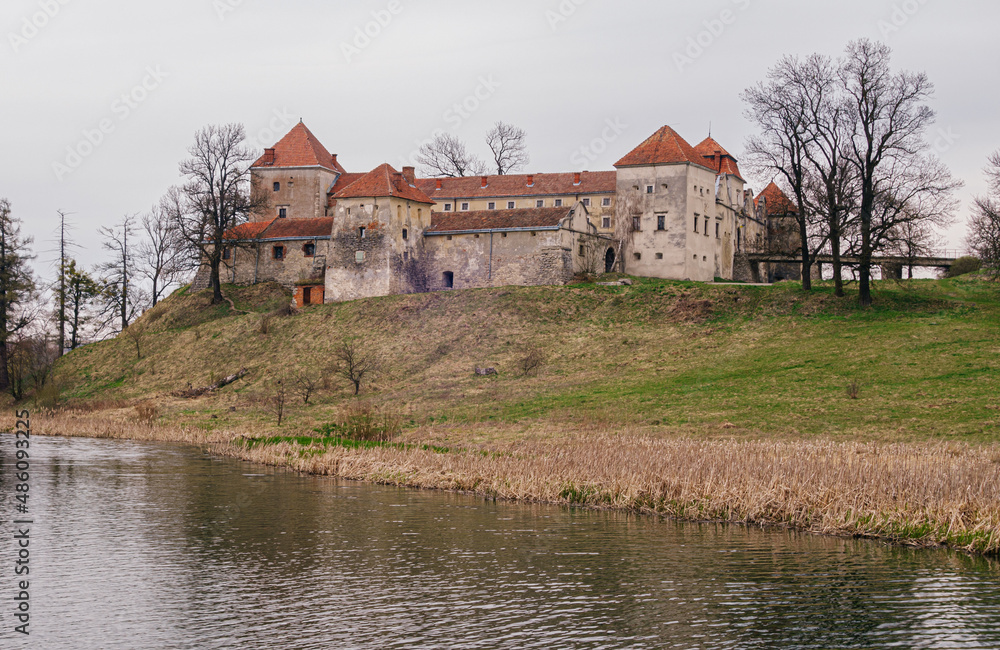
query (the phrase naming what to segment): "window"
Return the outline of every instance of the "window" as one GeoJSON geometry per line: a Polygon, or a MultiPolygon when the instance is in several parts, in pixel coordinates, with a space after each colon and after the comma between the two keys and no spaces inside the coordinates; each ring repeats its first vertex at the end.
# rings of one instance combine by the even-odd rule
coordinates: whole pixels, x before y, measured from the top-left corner
{"type": "Polygon", "coordinates": [[[603,217],[602,220],[602,228],[606,229],[610,229],[611,227],[611,218],[609,217],[603,217]]]}
{"type": "Polygon", "coordinates": [[[502,232],[504,233],[501,233],[502,238],[506,238],[508,235],[508,233],[506,232],[502,232]]]}
{"type": "Polygon", "coordinates": [[[633,230],[637,231],[641,230],[641,216],[632,216],[632,224],[633,230]]]}
{"type": "Polygon", "coordinates": [[[511,210],[515,209],[516,205],[517,204],[513,201],[509,201],[507,204],[507,209],[511,210]]]}
{"type": "Polygon", "coordinates": [[[224,248],[222,254],[222,258],[223,260],[227,260],[231,259],[231,252],[232,252],[230,248],[224,248]]]}
{"type": "Polygon", "coordinates": [[[444,206],[444,211],[447,212],[451,212],[452,210],[452,204],[450,203],[445,203],[444,206]]]}
{"type": "Polygon", "coordinates": [[[700,215],[696,214],[694,216],[694,232],[697,233],[699,232],[699,225],[700,221],[699,216],[700,215]]]}
{"type": "Polygon", "coordinates": [[[450,289],[454,287],[454,273],[449,271],[443,272],[443,281],[444,287],[450,289]]]}
{"type": "Polygon", "coordinates": [[[488,205],[488,210],[495,210],[496,208],[496,203],[494,202],[489,202],[488,205]]]}
{"type": "Polygon", "coordinates": [[[706,216],[704,219],[704,235],[708,237],[709,231],[709,220],[706,216]]]}
{"type": "Polygon", "coordinates": [[[562,207],[563,203],[562,199],[556,199],[555,202],[555,207],[562,207]]]}
{"type": "Polygon", "coordinates": [[[610,207],[611,205],[611,199],[610,197],[606,197],[602,199],[602,206],[605,207],[610,207]]]}
{"type": "Polygon", "coordinates": [[[306,257],[311,257],[315,256],[316,247],[315,243],[306,243],[303,247],[303,252],[306,257]]]}
{"type": "Polygon", "coordinates": [[[580,256],[584,256],[585,254],[585,247],[584,245],[580,245],[579,248],[579,254],[580,256]]]}
{"type": "Polygon", "coordinates": [[[403,230],[402,228],[402,238],[403,240],[407,240],[408,238],[408,229],[404,228],[403,230]]]}
{"type": "Polygon", "coordinates": [[[408,251],[404,251],[404,261],[409,259],[409,253],[408,251]]]}
{"type": "Polygon", "coordinates": [[[720,224],[716,222],[715,227],[715,235],[717,239],[721,238],[720,233],[720,224]]]}
{"type": "Polygon", "coordinates": [[[533,231],[531,233],[532,238],[533,237],[537,236],[537,233],[533,231]]]}
{"type": "Polygon", "coordinates": [[[287,208],[285,207],[280,207],[278,211],[278,218],[282,218],[283,219],[287,217],[287,208]]]}
{"type": "Polygon", "coordinates": [[[366,258],[366,254],[365,251],[357,251],[355,255],[355,261],[359,264],[365,262],[366,258]]]}
{"type": "Polygon", "coordinates": [[[283,260],[284,256],[284,246],[274,246],[272,250],[272,255],[273,259],[278,260],[283,260]]]}
{"type": "Polygon", "coordinates": [[[666,221],[665,223],[666,215],[657,215],[657,230],[662,231],[666,230],[666,221]]]}
{"type": "Polygon", "coordinates": [[[470,204],[467,202],[463,202],[461,205],[461,210],[464,211],[468,211],[470,208],[470,204]]]}
{"type": "Polygon", "coordinates": [[[397,206],[397,219],[401,220],[402,218],[402,206],[397,206]]]}
{"type": "Polygon", "coordinates": [[[655,258],[658,260],[662,260],[663,258],[663,254],[661,253],[656,253],[655,258]]]}
{"type": "Polygon", "coordinates": [[[544,200],[537,200],[536,203],[536,207],[539,208],[545,207],[544,206],[544,200]]]}
{"type": "Polygon", "coordinates": [[[447,235],[446,238],[447,241],[451,241],[453,238],[453,236],[451,235],[447,235]]]}
{"type": "Polygon", "coordinates": [[[633,254],[634,259],[637,261],[641,260],[641,253],[636,252],[636,253],[633,254]]]}
{"type": "Polygon", "coordinates": [[[275,192],[279,192],[280,190],[280,182],[274,182],[273,185],[273,191],[275,192]]]}
{"type": "Polygon", "coordinates": [[[364,227],[359,227],[359,237],[360,239],[364,239],[366,235],[366,228],[364,227]]]}
{"type": "Polygon", "coordinates": [[[590,198],[584,198],[582,201],[582,202],[585,207],[590,207],[591,203],[591,202],[590,198]]]}
{"type": "Polygon", "coordinates": [[[655,189],[655,186],[651,185],[647,185],[646,188],[646,194],[653,194],[655,189]]]}

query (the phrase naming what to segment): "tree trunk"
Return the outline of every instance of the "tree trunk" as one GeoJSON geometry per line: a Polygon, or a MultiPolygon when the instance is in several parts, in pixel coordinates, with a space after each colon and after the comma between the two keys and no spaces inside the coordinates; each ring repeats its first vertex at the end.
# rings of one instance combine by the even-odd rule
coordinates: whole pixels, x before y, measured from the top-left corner
{"type": "Polygon", "coordinates": [[[215,305],[223,303],[225,300],[221,290],[220,271],[220,260],[214,257],[210,259],[210,282],[213,293],[211,304],[215,305]]]}
{"type": "Polygon", "coordinates": [[[835,285],[835,296],[840,297],[845,297],[842,274],[842,266],[840,244],[840,234],[838,226],[831,224],[830,234],[831,250],[833,261],[833,277],[835,285]]]}
{"type": "Polygon", "coordinates": [[[802,262],[802,282],[803,290],[807,291],[811,291],[811,268],[812,262],[809,249],[808,236],[804,221],[801,221],[800,227],[802,262]]]}

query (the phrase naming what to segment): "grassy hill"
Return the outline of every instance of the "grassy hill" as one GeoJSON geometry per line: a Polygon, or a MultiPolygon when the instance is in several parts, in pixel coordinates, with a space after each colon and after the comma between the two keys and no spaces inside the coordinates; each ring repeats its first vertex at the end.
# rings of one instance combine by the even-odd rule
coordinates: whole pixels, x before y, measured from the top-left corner
{"type": "Polygon", "coordinates": [[[282,431],[303,434],[337,418],[355,398],[349,384],[332,371],[338,347],[350,339],[361,353],[379,357],[381,369],[360,395],[401,419],[405,436],[430,441],[473,441],[556,436],[568,432],[628,429],[662,435],[809,438],[893,441],[948,439],[995,442],[1000,414],[1000,291],[996,283],[965,278],[879,283],[872,310],[857,309],[855,296],[839,299],[824,284],[808,295],[794,282],[768,287],[702,284],[636,279],[634,285],[506,288],[398,296],[312,307],[284,316],[290,296],[274,285],[225,289],[235,305],[210,306],[208,296],[180,290],[141,318],[139,348],[129,336],[84,347],[61,359],[55,371],[63,405],[84,409],[127,408],[152,402],[160,422],[187,423],[200,428],[277,426],[273,402],[279,378],[290,391],[282,431]],[[245,367],[249,375],[213,395],[192,400],[173,396],[178,390],[208,385],[245,367]],[[301,378],[321,386],[307,405],[291,390],[301,378]],[[545,359],[535,375],[522,376],[521,361],[533,352],[545,359]],[[477,377],[475,367],[496,367],[498,376],[477,377]]]}

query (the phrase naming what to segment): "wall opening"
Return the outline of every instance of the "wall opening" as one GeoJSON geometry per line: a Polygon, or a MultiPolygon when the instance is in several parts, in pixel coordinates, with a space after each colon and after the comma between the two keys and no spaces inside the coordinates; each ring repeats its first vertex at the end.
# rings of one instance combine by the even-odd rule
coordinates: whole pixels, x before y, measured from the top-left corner
{"type": "Polygon", "coordinates": [[[613,248],[609,248],[606,253],[605,258],[605,272],[610,273],[613,271],[616,260],[616,256],[615,252],[613,248]]]}
{"type": "Polygon", "coordinates": [[[450,289],[454,288],[454,273],[449,271],[443,272],[443,281],[445,289],[450,289]]]}

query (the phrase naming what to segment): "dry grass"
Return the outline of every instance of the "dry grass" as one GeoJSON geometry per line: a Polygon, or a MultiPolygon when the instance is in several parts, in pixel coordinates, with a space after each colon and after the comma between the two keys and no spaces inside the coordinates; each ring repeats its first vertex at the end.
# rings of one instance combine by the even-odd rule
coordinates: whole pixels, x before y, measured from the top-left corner
{"type": "Polygon", "coordinates": [[[445,452],[401,444],[364,450],[282,443],[245,448],[241,441],[274,435],[274,430],[266,425],[209,431],[187,426],[150,426],[129,409],[102,413],[34,413],[33,429],[37,434],[207,444],[216,453],[309,473],[404,486],[473,492],[495,498],[619,509],[698,521],[723,521],[759,525],[779,525],[824,534],[875,537],[913,545],[943,545],[979,553],[1000,553],[1000,445],[972,446],[956,443],[889,444],[818,441],[773,441],[664,439],[633,433],[512,440],[445,452]]]}

